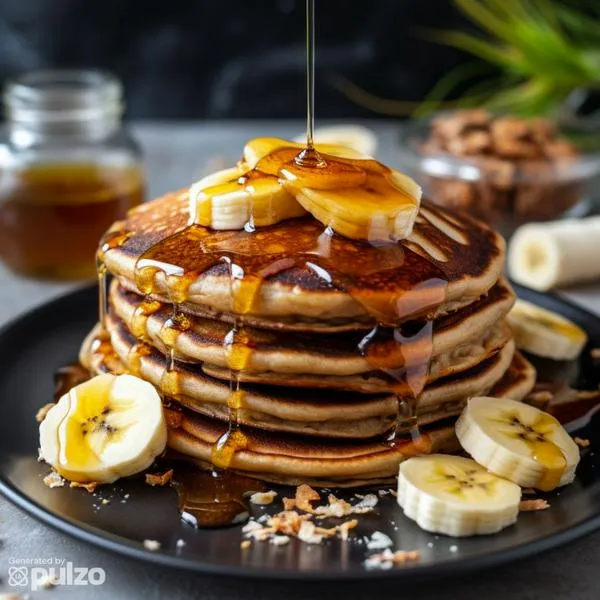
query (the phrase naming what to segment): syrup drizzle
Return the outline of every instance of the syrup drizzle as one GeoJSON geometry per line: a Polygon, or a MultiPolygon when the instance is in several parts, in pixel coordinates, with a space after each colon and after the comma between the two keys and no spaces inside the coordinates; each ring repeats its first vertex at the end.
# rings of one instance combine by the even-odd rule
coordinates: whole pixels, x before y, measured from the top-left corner
{"type": "Polygon", "coordinates": [[[307,114],[306,130],[307,136],[306,148],[301,151],[295,158],[298,165],[313,168],[321,168],[326,167],[326,162],[320,154],[314,149],[314,82],[315,78],[314,74],[315,70],[315,13],[314,0],[306,0],[306,88],[307,94],[306,98],[307,114]]]}
{"type": "Polygon", "coordinates": [[[550,491],[558,487],[566,467],[567,461],[563,451],[547,436],[547,432],[552,431],[556,423],[555,418],[548,414],[541,413],[531,425],[525,425],[517,420],[516,426],[519,431],[518,437],[526,443],[531,451],[532,458],[547,469],[537,486],[541,491],[550,491]]]}
{"type": "Polygon", "coordinates": [[[182,519],[187,523],[195,527],[212,528],[240,524],[246,521],[250,515],[249,496],[252,492],[260,492],[268,490],[266,485],[257,480],[242,476],[229,471],[218,472],[214,471],[201,471],[179,459],[175,465],[168,465],[174,467],[174,473],[171,484],[177,492],[182,519]]]}
{"type": "Polygon", "coordinates": [[[110,231],[105,234],[100,242],[99,247],[96,253],[96,269],[98,281],[99,304],[99,323],[103,332],[106,332],[106,316],[108,313],[108,283],[107,270],[105,262],[105,256],[108,251],[114,249],[121,247],[131,236],[131,232],[115,231],[110,231]]]}
{"type": "Polygon", "coordinates": [[[138,339],[147,339],[147,331],[146,327],[149,316],[156,313],[162,306],[160,302],[151,298],[150,296],[146,296],[143,301],[135,309],[131,322],[131,333],[138,339]]]}
{"type": "MultiPolygon", "coordinates": [[[[146,298],[135,319],[137,330],[145,329],[145,319],[155,307],[153,297],[167,295],[173,307],[172,317],[161,329],[160,338],[167,350],[167,363],[159,386],[164,396],[176,398],[180,391],[175,352],[178,336],[191,325],[180,306],[189,298],[189,287],[198,276],[212,269],[222,273],[225,266],[229,277],[234,324],[225,338],[224,345],[230,372],[229,421],[227,430],[219,439],[212,452],[212,462],[223,469],[231,466],[236,452],[245,448],[248,442],[240,425],[240,413],[244,406],[245,394],[239,375],[251,367],[251,341],[244,328],[244,316],[253,313],[260,298],[263,281],[282,271],[293,269],[309,272],[323,286],[337,289],[351,296],[373,319],[375,327],[360,341],[359,350],[375,370],[381,370],[394,380],[393,388],[398,398],[396,424],[389,438],[390,443],[401,445],[406,453],[406,436],[412,437],[414,452],[427,451],[429,439],[418,430],[415,409],[427,379],[432,346],[431,317],[445,297],[447,281],[439,262],[396,243],[353,242],[343,238],[310,217],[284,221],[273,228],[254,229],[254,220],[251,214],[243,231],[216,232],[199,225],[191,224],[150,246],[136,261],[134,277],[137,288],[146,298]]],[[[260,160],[255,168],[236,182],[243,189],[261,179],[277,178],[292,190],[301,188],[332,189],[347,198],[350,206],[368,197],[377,201],[396,201],[398,189],[389,182],[390,169],[374,160],[341,158],[317,152],[313,142],[314,108],[314,0],[307,0],[307,144],[300,154],[295,147],[275,148],[260,160]]],[[[128,236],[104,239],[99,256],[99,279],[106,276],[102,258],[106,250],[124,243],[128,236]]],[[[148,352],[143,342],[131,349],[128,361],[133,371],[139,372],[141,357],[148,352]]],[[[106,285],[100,307],[106,315],[106,285]]]]}

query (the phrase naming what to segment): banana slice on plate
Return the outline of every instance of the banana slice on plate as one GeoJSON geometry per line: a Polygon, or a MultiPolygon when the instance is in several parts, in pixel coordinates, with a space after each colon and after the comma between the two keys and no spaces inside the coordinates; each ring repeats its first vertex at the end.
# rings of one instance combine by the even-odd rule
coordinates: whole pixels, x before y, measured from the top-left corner
{"type": "Polygon", "coordinates": [[[42,458],[67,480],[85,483],[90,482],[109,483],[144,470],[165,450],[167,436],[167,429],[160,398],[154,387],[149,383],[131,375],[115,375],[105,374],[95,377],[73,388],[52,407],[40,425],[40,445],[42,458]]]}
{"type": "Polygon", "coordinates": [[[302,216],[307,212],[275,177],[267,176],[246,181],[245,176],[249,169],[240,165],[207,176],[191,186],[189,196],[189,223],[209,227],[215,230],[242,230],[248,225],[260,227],[272,225],[286,219],[302,216]]]}
{"type": "Polygon", "coordinates": [[[532,406],[511,400],[488,397],[475,397],[470,399],[456,424],[456,435],[462,447],[476,461],[491,472],[514,482],[523,487],[529,487],[549,491],[572,482],[580,456],[578,447],[560,423],[552,416],[532,406]]]}
{"type": "MultiPolygon", "coordinates": [[[[314,132],[313,137],[314,141],[317,146],[325,144],[332,145],[337,145],[349,148],[367,157],[373,157],[377,151],[378,142],[376,134],[370,129],[360,125],[344,124],[317,128],[314,132]]],[[[306,141],[306,134],[295,137],[294,142],[302,143],[306,141]]]]}
{"type": "Polygon", "coordinates": [[[521,491],[518,485],[492,474],[471,459],[455,456],[434,454],[410,459],[400,464],[398,484],[398,502],[407,517],[417,522],[420,527],[428,531],[458,537],[496,533],[517,521],[521,491]]]}
{"type": "Polygon", "coordinates": [[[518,299],[507,317],[508,322],[512,329],[517,347],[532,354],[557,360],[574,360],[580,355],[587,342],[587,334],[579,326],[562,316],[549,310],[540,307],[532,303],[518,299]]]}

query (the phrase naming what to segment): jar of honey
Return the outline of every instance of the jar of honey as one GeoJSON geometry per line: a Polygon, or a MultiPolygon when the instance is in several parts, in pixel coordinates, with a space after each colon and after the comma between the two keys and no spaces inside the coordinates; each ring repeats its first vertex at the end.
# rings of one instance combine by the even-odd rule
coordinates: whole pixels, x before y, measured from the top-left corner
{"type": "Polygon", "coordinates": [[[121,83],[110,74],[96,71],[57,70],[32,72],[8,82],[4,91],[5,130],[0,145],[0,259],[13,271],[30,276],[61,279],[87,278],[95,275],[95,253],[100,236],[114,221],[124,217],[128,210],[143,201],[144,179],[139,148],[123,128],[121,121],[123,108],[121,83]]]}

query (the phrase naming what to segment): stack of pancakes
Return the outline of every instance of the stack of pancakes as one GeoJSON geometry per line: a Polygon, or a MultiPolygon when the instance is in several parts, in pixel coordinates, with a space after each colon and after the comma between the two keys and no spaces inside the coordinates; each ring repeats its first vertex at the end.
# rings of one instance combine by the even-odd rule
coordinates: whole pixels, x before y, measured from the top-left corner
{"type": "MultiPolygon", "coordinates": [[[[153,383],[163,393],[169,424],[169,448],[207,467],[216,443],[230,427],[231,368],[227,342],[233,328],[242,329],[250,353],[246,365],[236,376],[244,396],[235,416],[246,441],[231,457],[230,469],[269,481],[294,484],[349,486],[383,482],[396,475],[400,460],[416,453],[412,439],[387,441],[398,419],[398,382],[387,372],[376,370],[360,345],[378,323],[357,298],[306,261],[281,262],[272,272],[265,271],[250,308],[236,313],[232,293],[231,267],[221,261],[201,271],[193,270],[194,253],[202,254],[208,242],[229,247],[245,236],[253,236],[246,253],[278,258],[294,232],[310,233],[317,222],[310,216],[290,220],[253,232],[213,232],[197,225],[188,226],[188,196],[183,192],[162,197],[131,212],[126,221],[115,224],[112,235],[121,234],[121,242],[108,248],[103,259],[112,280],[104,331],[98,326],[82,345],[81,362],[94,372],[131,372],[153,383]],[[135,270],[152,249],[183,237],[188,241],[178,252],[186,282],[184,298],[175,298],[169,286],[174,270],[156,269],[152,291],[142,290],[135,270]],[[174,311],[187,322],[169,346],[163,331],[173,321],[174,311]],[[167,369],[177,375],[177,391],[164,385],[167,369]]],[[[431,325],[425,386],[416,399],[416,417],[434,452],[456,450],[452,423],[470,396],[486,394],[521,399],[529,392],[536,378],[532,366],[516,351],[505,317],[514,300],[514,293],[502,276],[505,244],[500,236],[474,219],[423,204],[411,236],[397,245],[408,257],[424,258],[444,275],[444,301],[428,306],[418,299],[428,292],[424,275],[413,269],[408,278],[398,263],[352,282],[361,292],[372,286],[380,301],[403,302],[406,329],[431,325]]],[[[344,256],[352,255],[358,272],[376,250],[343,237],[344,256]]],[[[384,328],[377,341],[383,352],[392,339],[407,356],[419,339],[407,336],[400,341],[384,328]]]]}

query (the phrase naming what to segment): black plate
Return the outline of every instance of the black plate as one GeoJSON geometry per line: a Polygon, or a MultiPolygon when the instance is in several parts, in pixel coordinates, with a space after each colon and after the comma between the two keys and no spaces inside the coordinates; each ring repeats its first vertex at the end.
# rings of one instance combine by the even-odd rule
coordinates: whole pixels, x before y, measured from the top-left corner
{"type": "MultiPolygon", "coordinates": [[[[151,488],[138,479],[127,480],[102,488],[93,496],[82,490],[66,488],[49,489],[41,481],[49,468],[36,461],[38,427],[33,417],[39,407],[51,400],[53,372],[59,367],[74,361],[81,341],[94,322],[97,302],[96,289],[85,288],[38,308],[5,327],[0,335],[0,489],[6,497],[39,519],[69,534],[110,550],[152,562],[208,573],[270,578],[343,579],[391,576],[404,580],[458,573],[521,558],[570,541],[600,527],[600,471],[594,449],[600,444],[600,415],[582,429],[580,435],[589,438],[593,443],[582,459],[575,483],[550,496],[551,508],[542,512],[521,514],[517,524],[497,535],[479,538],[455,539],[426,533],[402,515],[392,496],[381,498],[377,515],[363,515],[357,532],[360,537],[379,529],[394,539],[398,549],[420,549],[421,561],[387,571],[367,571],[363,566],[365,545],[332,540],[316,547],[293,541],[287,546],[277,547],[265,542],[255,542],[249,550],[240,549],[241,536],[240,527],[215,530],[195,530],[180,521],[175,490],[168,488],[151,488]],[[161,551],[147,552],[142,543],[144,539],[160,540],[161,551]],[[182,548],[176,548],[179,538],[186,542],[182,548]],[[110,499],[110,504],[102,505],[102,498],[110,499]]],[[[593,346],[600,347],[600,318],[558,298],[518,288],[521,296],[565,315],[586,328],[593,346]]],[[[579,382],[597,386],[599,376],[588,357],[580,362],[579,382]]]]}

